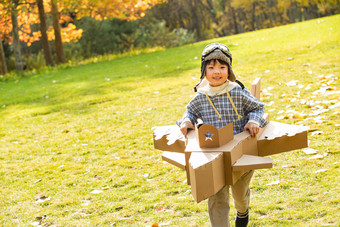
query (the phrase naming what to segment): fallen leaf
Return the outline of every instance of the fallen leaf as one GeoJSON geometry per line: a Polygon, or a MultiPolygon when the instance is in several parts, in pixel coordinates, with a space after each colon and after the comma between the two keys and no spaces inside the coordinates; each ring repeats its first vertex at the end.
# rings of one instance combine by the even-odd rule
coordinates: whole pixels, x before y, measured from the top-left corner
{"type": "Polygon", "coordinates": [[[317,153],[315,149],[311,148],[307,148],[303,149],[303,151],[304,153],[309,155],[312,154],[316,154],[317,153]]]}
{"type": "Polygon", "coordinates": [[[47,215],[42,215],[44,216],[39,216],[35,218],[38,220],[40,220],[48,218],[47,217],[47,215]]]}
{"type": "Polygon", "coordinates": [[[118,211],[124,208],[122,207],[124,206],[118,206],[120,207],[116,207],[115,210],[118,211]]]}
{"type": "Polygon", "coordinates": [[[36,203],[43,203],[52,199],[50,198],[52,197],[48,196],[50,197],[43,196],[39,197],[37,200],[36,198],[36,203]]]}
{"type": "Polygon", "coordinates": [[[160,212],[158,211],[163,211],[165,209],[162,207],[160,207],[155,210],[157,211],[160,212]]]}
{"type": "Polygon", "coordinates": [[[95,190],[91,191],[91,194],[99,194],[103,192],[102,190],[95,190]]]}
{"type": "Polygon", "coordinates": [[[273,182],[266,184],[269,185],[276,185],[280,183],[280,181],[273,181],[273,182]]]}
{"type": "Polygon", "coordinates": [[[36,226],[40,225],[40,222],[38,221],[36,221],[29,224],[32,226],[36,226]]]}
{"type": "Polygon", "coordinates": [[[288,86],[296,86],[298,81],[299,80],[294,80],[290,81],[286,83],[284,83],[288,86]]]}
{"type": "Polygon", "coordinates": [[[311,133],[311,136],[318,135],[322,134],[324,132],[322,131],[315,131],[311,133]]]}
{"type": "Polygon", "coordinates": [[[327,169],[321,169],[314,172],[315,173],[319,173],[327,171],[327,169]]]}
{"type": "Polygon", "coordinates": [[[320,159],[324,158],[324,156],[319,154],[317,154],[313,156],[308,159],[320,159]]]}

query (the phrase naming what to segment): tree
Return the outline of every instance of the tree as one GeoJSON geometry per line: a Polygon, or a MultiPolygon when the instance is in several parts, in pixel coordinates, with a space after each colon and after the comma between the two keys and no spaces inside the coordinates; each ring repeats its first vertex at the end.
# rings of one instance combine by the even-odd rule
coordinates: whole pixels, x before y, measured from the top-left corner
{"type": "Polygon", "coordinates": [[[18,13],[17,9],[18,5],[18,0],[12,0],[11,16],[12,22],[12,27],[13,43],[16,69],[19,71],[22,71],[23,69],[23,63],[21,57],[21,48],[19,38],[19,30],[17,18],[18,13]]]}
{"type": "Polygon", "coordinates": [[[4,48],[3,50],[3,45],[2,40],[0,35],[0,75],[8,73],[7,72],[7,67],[5,57],[4,48]]]}
{"type": "Polygon", "coordinates": [[[37,0],[37,4],[39,12],[40,26],[41,36],[41,40],[44,52],[44,53],[46,64],[51,65],[53,65],[53,61],[51,52],[50,47],[48,41],[47,30],[46,17],[44,7],[43,0],[37,0]]]}
{"type": "Polygon", "coordinates": [[[51,5],[53,21],[53,25],[55,37],[55,43],[57,59],[57,63],[64,63],[65,61],[64,51],[63,47],[61,34],[59,20],[59,13],[58,9],[57,2],[56,0],[51,0],[51,5]]]}

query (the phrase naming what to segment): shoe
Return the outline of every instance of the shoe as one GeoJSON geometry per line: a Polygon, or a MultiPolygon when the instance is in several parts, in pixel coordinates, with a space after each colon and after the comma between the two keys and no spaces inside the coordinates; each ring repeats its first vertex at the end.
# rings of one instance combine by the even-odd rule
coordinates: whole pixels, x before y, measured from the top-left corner
{"type": "Polygon", "coordinates": [[[237,212],[237,215],[235,221],[235,227],[247,227],[249,220],[249,210],[245,211],[247,212],[241,213],[237,212]]]}

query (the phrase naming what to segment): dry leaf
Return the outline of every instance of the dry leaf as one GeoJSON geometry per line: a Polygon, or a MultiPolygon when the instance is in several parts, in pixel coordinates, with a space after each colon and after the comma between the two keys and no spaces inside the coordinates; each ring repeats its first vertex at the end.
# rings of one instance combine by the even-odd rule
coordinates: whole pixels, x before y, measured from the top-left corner
{"type": "Polygon", "coordinates": [[[298,81],[299,80],[294,80],[290,81],[286,83],[284,83],[288,86],[296,86],[298,81]]]}
{"type": "Polygon", "coordinates": [[[162,207],[160,207],[155,210],[157,211],[163,211],[165,209],[162,207]]]}
{"type": "Polygon", "coordinates": [[[322,131],[315,131],[311,133],[311,136],[318,135],[322,134],[324,132],[322,131]]]}
{"type": "Polygon", "coordinates": [[[48,196],[50,197],[43,196],[39,197],[37,200],[36,198],[36,203],[43,203],[52,199],[50,198],[52,197],[48,196]]]}
{"type": "Polygon", "coordinates": [[[95,190],[91,191],[91,194],[99,194],[103,192],[102,190],[95,190]]]}
{"type": "Polygon", "coordinates": [[[319,154],[315,155],[309,158],[310,159],[320,159],[324,158],[324,156],[319,154]]]}
{"type": "Polygon", "coordinates": [[[36,221],[29,224],[32,226],[39,226],[40,225],[40,221],[36,221]]]}
{"type": "Polygon", "coordinates": [[[303,151],[304,153],[309,155],[312,154],[316,154],[317,153],[315,149],[311,148],[307,148],[303,149],[303,151]]]}
{"type": "Polygon", "coordinates": [[[321,169],[314,172],[315,173],[319,173],[327,171],[327,169],[321,169]]]}
{"type": "Polygon", "coordinates": [[[276,185],[280,183],[280,181],[273,181],[273,182],[266,184],[269,185],[276,185]]]}
{"type": "Polygon", "coordinates": [[[43,180],[41,179],[37,179],[39,180],[34,181],[34,185],[35,184],[39,182],[43,180]]]}

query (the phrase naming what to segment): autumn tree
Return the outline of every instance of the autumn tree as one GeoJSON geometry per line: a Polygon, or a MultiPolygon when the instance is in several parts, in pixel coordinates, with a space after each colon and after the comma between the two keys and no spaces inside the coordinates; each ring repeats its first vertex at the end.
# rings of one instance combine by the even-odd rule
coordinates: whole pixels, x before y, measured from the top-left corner
{"type": "Polygon", "coordinates": [[[45,60],[48,65],[53,65],[53,62],[52,55],[48,40],[47,34],[47,30],[46,17],[45,13],[43,0],[37,0],[37,4],[39,13],[40,25],[41,36],[41,40],[44,52],[45,60]]]}
{"type": "Polygon", "coordinates": [[[55,44],[57,59],[57,63],[64,63],[65,61],[64,49],[63,47],[61,33],[59,19],[59,12],[57,2],[56,0],[51,0],[51,12],[53,20],[53,24],[55,39],[55,44]]]}
{"type": "Polygon", "coordinates": [[[1,37],[0,38],[0,75],[8,73],[7,72],[7,67],[5,57],[4,48],[3,50],[3,45],[1,37]]]}
{"type": "Polygon", "coordinates": [[[21,57],[21,48],[19,38],[19,30],[17,18],[18,16],[18,10],[17,10],[19,2],[18,0],[12,0],[11,14],[12,24],[12,31],[14,52],[16,69],[19,71],[23,70],[23,65],[21,57]]]}

